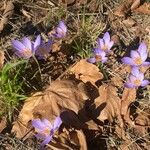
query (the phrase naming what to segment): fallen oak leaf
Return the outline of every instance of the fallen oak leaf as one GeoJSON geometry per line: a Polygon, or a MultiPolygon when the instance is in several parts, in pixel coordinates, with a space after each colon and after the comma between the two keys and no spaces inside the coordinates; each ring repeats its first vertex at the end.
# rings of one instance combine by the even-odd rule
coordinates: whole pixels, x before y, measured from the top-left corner
{"type": "Polygon", "coordinates": [[[103,74],[100,72],[99,71],[98,67],[93,64],[89,63],[84,59],[82,60],[81,60],[75,64],[71,69],[70,67],[70,73],[71,71],[74,75],[75,73],[75,77],[80,80],[81,80],[85,83],[87,82],[91,82],[94,86],[96,81],[97,82],[99,80],[103,79],[103,74]]]}
{"type": "Polygon", "coordinates": [[[123,117],[123,118],[127,123],[132,124],[133,124],[133,123],[130,118],[129,114],[129,110],[131,109],[129,109],[132,102],[134,102],[136,97],[136,89],[134,88],[130,89],[128,88],[124,88],[123,95],[122,93],[121,106],[121,114],[123,117]]]}
{"type": "Polygon", "coordinates": [[[58,138],[52,141],[51,142],[48,146],[51,150],[56,150],[60,149],[64,150],[65,149],[74,150],[78,149],[79,150],[87,150],[86,138],[85,137],[84,133],[80,130],[71,130],[71,131],[67,129],[63,130],[63,131],[58,138]]]}
{"type": "Polygon", "coordinates": [[[83,106],[86,99],[88,99],[86,92],[83,92],[84,90],[80,88],[78,88],[78,85],[72,81],[64,80],[66,81],[57,81],[53,82],[49,88],[45,91],[43,92],[39,92],[28,98],[23,107],[19,115],[18,121],[14,122],[14,124],[11,132],[15,132],[17,137],[20,138],[24,136],[29,130],[28,127],[27,129],[29,123],[32,119],[39,118],[46,118],[52,121],[56,118],[54,117],[61,115],[61,117],[64,123],[74,126],[78,128],[82,127],[83,123],[79,120],[77,116],[78,112],[83,106]],[[68,114],[67,118],[65,114],[68,114]]]}
{"type": "Polygon", "coordinates": [[[120,99],[117,94],[117,88],[111,85],[107,85],[105,84],[99,87],[99,94],[100,96],[96,98],[93,104],[91,105],[90,110],[91,110],[90,113],[92,114],[93,118],[95,118],[103,122],[106,120],[110,121],[108,122],[113,122],[114,120],[114,118],[118,118],[118,119],[120,126],[123,126],[123,124],[120,113],[121,102],[120,99]]]}

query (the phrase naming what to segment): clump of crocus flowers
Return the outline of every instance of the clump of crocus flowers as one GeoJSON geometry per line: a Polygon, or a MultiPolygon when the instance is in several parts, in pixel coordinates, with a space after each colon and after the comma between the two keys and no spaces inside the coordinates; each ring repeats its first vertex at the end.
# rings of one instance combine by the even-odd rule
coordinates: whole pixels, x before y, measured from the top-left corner
{"type": "Polygon", "coordinates": [[[55,133],[59,128],[62,123],[62,121],[60,117],[58,117],[60,116],[56,117],[53,124],[50,123],[49,120],[45,119],[41,120],[40,119],[36,119],[32,120],[32,125],[35,129],[35,133],[36,132],[38,133],[35,135],[37,139],[40,139],[44,141],[41,144],[41,149],[47,144],[51,141],[55,133]]]}
{"type": "Polygon", "coordinates": [[[64,22],[65,21],[60,21],[56,28],[55,29],[54,33],[55,32],[53,35],[54,37],[59,38],[64,38],[65,37],[67,32],[67,28],[64,22]]]}
{"type": "Polygon", "coordinates": [[[27,59],[31,57],[35,54],[35,52],[39,46],[40,44],[41,39],[40,35],[36,38],[35,42],[32,42],[29,38],[25,37],[23,38],[21,42],[18,40],[14,40],[12,41],[12,45],[15,49],[16,50],[15,54],[19,57],[22,57],[27,59]]]}
{"type": "Polygon", "coordinates": [[[87,59],[88,62],[93,63],[100,62],[105,63],[107,60],[107,54],[111,52],[111,49],[114,43],[110,38],[110,36],[109,32],[106,32],[103,37],[104,38],[98,38],[97,43],[97,47],[93,49],[93,54],[94,56],[90,58],[87,59]]]}
{"type": "Polygon", "coordinates": [[[122,60],[123,63],[131,66],[131,72],[128,78],[126,84],[125,82],[125,87],[130,88],[136,88],[140,86],[143,87],[149,84],[149,81],[148,80],[144,80],[144,73],[141,72],[140,69],[141,66],[149,66],[150,64],[150,62],[146,61],[148,56],[148,52],[147,49],[146,44],[142,42],[139,46],[137,50],[131,50],[130,55],[130,57],[123,57],[122,60]]]}
{"type": "Polygon", "coordinates": [[[140,72],[138,67],[133,67],[129,76],[126,83],[125,82],[125,87],[130,88],[136,88],[140,86],[143,87],[149,84],[149,81],[148,80],[144,80],[144,73],[140,72]]]}
{"type": "MultiPolygon", "coordinates": [[[[28,37],[24,37],[22,40],[22,41],[17,40],[13,40],[12,43],[13,48],[15,49],[15,53],[18,57],[28,59],[33,56],[35,55],[39,59],[46,59],[48,55],[51,50],[53,42],[52,39],[49,39],[48,42],[46,42],[42,40],[40,35],[38,35],[35,40],[36,41],[31,41],[28,37]]],[[[57,39],[61,39],[65,37],[67,32],[67,28],[64,22],[65,21],[60,21],[56,28],[55,27],[54,34],[52,34],[52,36],[54,40],[57,39]]]]}

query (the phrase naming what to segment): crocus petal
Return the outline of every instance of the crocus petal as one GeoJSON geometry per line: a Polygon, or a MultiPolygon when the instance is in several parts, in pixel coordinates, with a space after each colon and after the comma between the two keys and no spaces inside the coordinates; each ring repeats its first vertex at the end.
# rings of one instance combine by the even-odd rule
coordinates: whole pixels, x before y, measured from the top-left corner
{"type": "Polygon", "coordinates": [[[32,50],[32,44],[29,38],[25,37],[22,39],[22,42],[25,46],[27,48],[30,50],[32,50]]]}
{"type": "Polygon", "coordinates": [[[150,62],[146,62],[148,61],[144,62],[141,64],[144,66],[149,66],[150,64],[150,62]]]}
{"type": "Polygon", "coordinates": [[[147,86],[150,82],[147,80],[143,80],[141,84],[142,87],[147,86]]]}
{"type": "Polygon", "coordinates": [[[114,41],[110,41],[112,42],[109,42],[108,46],[107,44],[109,51],[111,49],[114,43],[114,41]]]}
{"type": "Polygon", "coordinates": [[[129,80],[128,82],[133,83],[134,83],[135,80],[137,80],[137,77],[131,74],[130,73],[129,80]]]}
{"type": "Polygon", "coordinates": [[[125,87],[130,88],[135,88],[135,85],[132,83],[126,82],[124,85],[125,87]]]}
{"type": "Polygon", "coordinates": [[[147,48],[145,43],[141,43],[139,46],[137,51],[138,51],[141,57],[143,56],[143,54],[147,53],[147,48]]]}
{"type": "Polygon", "coordinates": [[[49,143],[52,139],[52,134],[51,136],[47,136],[45,140],[41,143],[41,146],[43,146],[49,143]]]}
{"type": "Polygon", "coordinates": [[[53,35],[53,37],[58,38],[62,38],[64,36],[62,34],[56,33],[51,35],[53,35]]]}
{"type": "Polygon", "coordinates": [[[35,119],[33,120],[32,121],[32,125],[35,129],[36,128],[40,130],[44,130],[43,129],[45,126],[41,120],[39,119],[35,119]]]}
{"type": "Polygon", "coordinates": [[[67,32],[67,28],[64,22],[65,21],[60,21],[58,25],[58,28],[61,28],[63,31],[64,32],[66,33],[67,32]]]}
{"type": "Polygon", "coordinates": [[[19,51],[16,51],[15,54],[15,56],[16,54],[19,58],[24,57],[23,53],[19,51]]]}
{"type": "Polygon", "coordinates": [[[141,71],[138,76],[138,79],[142,81],[143,81],[144,77],[144,75],[141,71]]]}
{"type": "Polygon", "coordinates": [[[41,43],[41,37],[42,36],[38,35],[34,43],[34,47],[33,51],[35,52],[40,45],[41,43]]]}
{"type": "Polygon", "coordinates": [[[50,128],[51,130],[52,126],[51,124],[47,119],[43,119],[42,121],[46,127],[50,128]]]}
{"type": "Polygon", "coordinates": [[[59,128],[62,123],[62,121],[60,117],[56,117],[56,118],[53,125],[53,129],[55,130],[59,128]]]}
{"type": "Polygon", "coordinates": [[[100,49],[99,54],[102,58],[106,56],[106,53],[104,51],[101,50],[100,49]]]}
{"type": "Polygon", "coordinates": [[[95,55],[99,55],[103,57],[107,54],[106,53],[98,48],[94,48],[93,51],[95,55]]]}
{"type": "Polygon", "coordinates": [[[131,58],[136,59],[134,58],[139,58],[140,56],[138,52],[134,50],[131,50],[130,54],[131,58]]]}
{"type": "Polygon", "coordinates": [[[12,43],[12,45],[16,50],[21,51],[25,49],[26,48],[21,42],[17,40],[13,40],[12,43]]]}
{"type": "Polygon", "coordinates": [[[141,58],[143,62],[147,59],[148,55],[147,51],[145,54],[144,52],[142,56],[141,57],[141,58]]]}
{"type": "Polygon", "coordinates": [[[98,44],[98,46],[101,50],[104,46],[104,40],[100,38],[98,38],[97,42],[98,44]]]}
{"type": "Polygon", "coordinates": [[[139,73],[139,68],[137,67],[132,67],[131,73],[135,76],[138,77],[138,76],[140,72],[139,73]]]}
{"type": "Polygon", "coordinates": [[[103,37],[104,40],[106,45],[108,45],[110,41],[110,34],[107,32],[106,32],[103,37]]]}
{"type": "Polygon", "coordinates": [[[60,28],[58,28],[56,29],[56,33],[57,33],[59,37],[61,37],[65,36],[65,32],[60,28]]]}
{"type": "Polygon", "coordinates": [[[106,57],[102,58],[102,63],[105,63],[108,59],[109,58],[106,57]]]}
{"type": "Polygon", "coordinates": [[[86,60],[90,63],[95,63],[96,61],[95,57],[91,58],[89,58],[86,60]]]}
{"type": "Polygon", "coordinates": [[[135,64],[133,60],[129,57],[124,57],[121,59],[124,64],[133,65],[134,67],[135,64]]]}
{"type": "Polygon", "coordinates": [[[142,61],[145,61],[146,60],[148,56],[147,47],[145,43],[141,43],[139,46],[138,51],[141,57],[142,61]]]}

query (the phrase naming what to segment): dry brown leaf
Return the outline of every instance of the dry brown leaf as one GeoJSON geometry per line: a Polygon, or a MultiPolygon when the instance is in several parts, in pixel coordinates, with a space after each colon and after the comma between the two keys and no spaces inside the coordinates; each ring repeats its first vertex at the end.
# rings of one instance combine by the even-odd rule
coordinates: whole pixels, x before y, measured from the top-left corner
{"type": "Polygon", "coordinates": [[[111,78],[112,84],[116,86],[121,87],[123,86],[123,79],[119,76],[115,76],[111,78]]]}
{"type": "Polygon", "coordinates": [[[6,5],[5,11],[3,13],[2,17],[0,21],[0,32],[3,30],[9,19],[12,15],[14,10],[14,6],[12,2],[13,1],[8,1],[6,5]]]}
{"type": "Polygon", "coordinates": [[[144,113],[140,113],[140,115],[139,113],[135,120],[135,124],[137,125],[144,126],[150,126],[150,115],[144,113]]]}
{"type": "Polygon", "coordinates": [[[131,6],[133,2],[133,0],[127,0],[125,1],[118,6],[115,10],[114,14],[117,16],[121,17],[125,17],[125,16],[128,12],[129,11],[131,6]]]}
{"type": "Polygon", "coordinates": [[[6,118],[4,117],[3,116],[0,120],[0,134],[6,126],[6,118]]]}
{"type": "Polygon", "coordinates": [[[79,110],[82,109],[85,101],[88,98],[84,89],[81,89],[82,87],[79,88],[77,84],[72,81],[68,81],[66,80],[64,81],[57,81],[53,82],[49,88],[44,92],[40,92],[35,94],[26,101],[19,115],[19,119],[15,122],[11,132],[15,132],[18,138],[19,137],[20,138],[24,136],[28,129],[27,129],[29,121],[30,121],[34,118],[46,118],[53,122],[56,116],[60,115],[61,113],[61,117],[64,123],[71,125],[77,128],[81,128],[84,124],[79,120],[77,115],[79,110]]]}
{"type": "Polygon", "coordinates": [[[150,3],[146,3],[145,1],[145,3],[133,11],[135,12],[144,14],[149,15],[150,15],[150,3]]]}
{"type": "Polygon", "coordinates": [[[119,149],[124,150],[142,150],[139,145],[135,142],[132,142],[134,141],[127,139],[129,140],[127,140],[120,145],[119,144],[119,149]]]}
{"type": "Polygon", "coordinates": [[[78,63],[73,66],[70,70],[74,75],[75,73],[75,77],[80,80],[81,80],[85,83],[87,82],[91,82],[94,86],[95,84],[95,82],[99,80],[103,79],[103,74],[99,72],[99,71],[98,67],[93,64],[89,63],[85,60],[80,60],[78,63]]]}
{"type": "Polygon", "coordinates": [[[114,43],[116,45],[120,45],[121,43],[119,36],[115,34],[116,35],[112,35],[111,39],[114,43]]]}
{"type": "Polygon", "coordinates": [[[133,10],[139,7],[140,3],[141,0],[135,0],[131,6],[131,10],[133,10]]]}
{"type": "Polygon", "coordinates": [[[58,41],[52,44],[52,49],[51,47],[52,51],[52,52],[56,52],[60,51],[62,41],[60,41],[62,40],[58,41]]]}
{"type": "Polygon", "coordinates": [[[80,145],[80,150],[87,150],[87,146],[85,137],[82,131],[78,130],[75,131],[70,133],[70,139],[72,142],[73,140],[75,144],[76,142],[76,145],[80,145]]]}
{"type": "Polygon", "coordinates": [[[113,87],[115,86],[109,85],[103,84],[105,85],[100,86],[99,91],[100,96],[95,99],[94,103],[91,107],[91,112],[93,117],[97,117],[97,119],[103,122],[103,121],[108,120],[112,123],[117,116],[119,122],[121,126],[123,125],[120,113],[121,101],[117,94],[117,88],[113,87]]]}
{"type": "Polygon", "coordinates": [[[127,19],[122,21],[127,27],[131,27],[135,25],[137,23],[131,18],[127,18],[127,19]]]}
{"type": "Polygon", "coordinates": [[[2,69],[4,62],[5,56],[4,55],[4,51],[0,51],[0,69],[2,69]]]}
{"type": "Polygon", "coordinates": [[[125,88],[122,95],[121,104],[121,115],[122,115],[124,120],[130,124],[134,124],[133,123],[130,118],[129,113],[129,108],[131,103],[135,101],[136,95],[136,89],[135,88],[129,89],[130,88],[125,88]]]}
{"type": "Polygon", "coordinates": [[[62,132],[64,133],[61,133],[59,137],[51,142],[48,146],[50,150],[67,150],[65,149],[74,150],[87,150],[87,146],[86,141],[84,134],[81,130],[75,130],[69,131],[66,129],[62,132]]]}

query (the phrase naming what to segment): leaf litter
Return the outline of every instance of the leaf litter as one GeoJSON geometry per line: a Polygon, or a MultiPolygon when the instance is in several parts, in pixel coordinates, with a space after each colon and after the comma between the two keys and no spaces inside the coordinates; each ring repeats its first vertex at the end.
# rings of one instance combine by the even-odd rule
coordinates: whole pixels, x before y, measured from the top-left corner
{"type": "MultiPolygon", "coordinates": [[[[73,143],[72,147],[79,147],[79,149],[87,149],[87,145],[84,131],[96,130],[100,132],[104,130],[106,120],[112,124],[117,118],[116,125],[116,134],[121,138],[128,140],[125,136],[125,131],[124,131],[126,122],[130,125],[131,121],[129,114],[129,110],[131,105],[135,100],[136,96],[136,90],[124,88],[122,98],[119,97],[117,91],[118,89],[112,84],[103,84],[99,87],[95,86],[95,82],[102,79],[102,75],[99,70],[95,65],[88,63],[84,60],[81,60],[73,66],[70,70],[70,75],[75,74],[74,80],[67,79],[63,80],[57,80],[51,83],[51,84],[45,91],[36,93],[26,100],[17,120],[14,123],[12,130],[18,138],[28,138],[33,134],[29,134],[31,129],[31,120],[38,118],[42,119],[46,118],[51,121],[54,120],[55,117],[60,115],[64,125],[66,127],[57,134],[57,138],[52,141],[49,146],[54,148],[68,147],[73,143]],[[93,99],[91,99],[93,92],[89,93],[87,87],[87,83],[90,83],[96,90],[99,94],[93,99]],[[67,132],[64,136],[63,130],[67,132]],[[93,73],[93,67],[95,72],[93,73]],[[70,140],[70,143],[66,142],[70,140]],[[86,67],[89,65],[91,67],[86,67]],[[85,103],[89,102],[89,104],[85,103]]],[[[138,117],[135,121],[135,126],[140,118],[138,117]]]]}
{"type": "MultiPolygon", "coordinates": [[[[108,131],[106,135],[108,136],[113,134],[118,136],[117,138],[125,140],[118,147],[122,149],[135,149],[148,148],[147,144],[140,145],[138,138],[132,137],[132,132],[127,130],[133,130],[133,134],[140,134],[141,139],[149,133],[149,115],[144,113],[145,111],[141,113],[136,110],[132,113],[132,106],[136,100],[136,89],[131,89],[123,88],[123,83],[125,74],[130,72],[131,68],[124,66],[120,70],[113,67],[111,81],[105,81],[103,73],[94,65],[89,63],[84,59],[69,68],[65,73],[66,77],[60,78],[58,76],[58,80],[52,82],[49,87],[45,90],[34,94],[29,98],[25,102],[22,109],[19,114],[18,119],[14,123],[12,130],[20,139],[27,139],[34,135],[31,125],[31,121],[38,118],[42,119],[46,118],[50,121],[53,121],[59,114],[63,122],[63,123],[51,142],[47,146],[47,148],[52,149],[88,149],[89,142],[96,138],[97,133],[103,136],[109,121],[109,127],[114,129],[108,131]],[[94,136],[91,135],[92,139],[88,138],[89,134],[94,131],[94,136]],[[135,117],[135,112],[137,116],[135,117]],[[99,82],[99,85],[96,83],[99,82]]],[[[129,13],[133,13],[142,12],[143,14],[147,13],[148,7],[145,3],[141,5],[140,1],[136,0],[129,1],[123,3],[116,9],[115,15],[123,18],[118,18],[113,22],[120,20],[126,25],[122,27],[125,32],[125,36],[128,35],[127,41],[124,41],[124,37],[119,35],[119,43],[124,42],[126,45],[131,39],[130,34],[126,34],[126,28],[131,27],[139,27],[138,21],[131,18],[130,17],[129,13]],[[146,6],[146,10],[141,9],[141,7],[146,6]]],[[[55,43],[53,51],[55,53],[59,51],[61,44],[55,43]]],[[[113,19],[109,21],[112,28],[112,32],[116,32],[118,34],[119,29],[115,28],[114,24],[111,24],[113,19]]],[[[144,139],[148,141],[148,138],[144,139]]],[[[97,10],[97,6],[95,6],[97,10]]]]}

